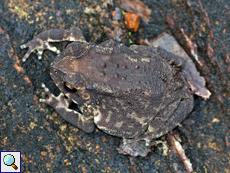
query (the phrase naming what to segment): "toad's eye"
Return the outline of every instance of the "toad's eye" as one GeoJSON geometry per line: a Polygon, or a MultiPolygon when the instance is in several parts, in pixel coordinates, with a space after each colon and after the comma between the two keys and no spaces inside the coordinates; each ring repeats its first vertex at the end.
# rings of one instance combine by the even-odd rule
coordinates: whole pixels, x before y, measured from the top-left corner
{"type": "Polygon", "coordinates": [[[71,43],[73,42],[68,42],[65,46],[65,48],[71,43]]]}
{"type": "Polygon", "coordinates": [[[77,92],[77,89],[73,87],[73,86],[66,82],[64,82],[64,87],[66,91],[71,92],[77,92]]]}

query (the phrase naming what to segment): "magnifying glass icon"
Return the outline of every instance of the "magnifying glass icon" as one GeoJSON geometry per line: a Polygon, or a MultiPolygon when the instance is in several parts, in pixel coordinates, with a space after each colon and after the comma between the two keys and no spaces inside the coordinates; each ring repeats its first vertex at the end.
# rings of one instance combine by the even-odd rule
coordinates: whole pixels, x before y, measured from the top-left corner
{"type": "Polygon", "coordinates": [[[18,168],[15,164],[15,159],[13,155],[9,154],[8,154],[4,156],[3,160],[4,164],[8,166],[12,166],[16,171],[18,168]]]}

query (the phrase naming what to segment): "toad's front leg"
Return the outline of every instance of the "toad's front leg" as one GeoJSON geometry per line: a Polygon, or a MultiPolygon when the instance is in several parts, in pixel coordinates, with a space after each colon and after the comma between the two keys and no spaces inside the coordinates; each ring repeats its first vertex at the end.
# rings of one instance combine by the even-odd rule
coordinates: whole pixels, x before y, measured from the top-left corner
{"type": "Polygon", "coordinates": [[[39,99],[40,102],[43,102],[52,106],[61,117],[70,123],[88,133],[91,133],[94,129],[95,128],[94,121],[93,117],[94,118],[93,114],[88,111],[87,112],[87,107],[84,106],[80,107],[81,113],[69,108],[70,103],[72,102],[70,99],[66,98],[64,94],[62,93],[60,93],[60,95],[56,97],[54,96],[44,84],[42,84],[42,86],[47,94],[49,98],[47,99],[39,99]]]}
{"type": "Polygon", "coordinates": [[[36,49],[38,52],[38,59],[40,59],[42,58],[42,54],[45,49],[55,52],[58,54],[61,52],[55,47],[48,42],[52,42],[69,41],[77,41],[86,42],[84,37],[81,31],[78,27],[73,27],[69,30],[61,29],[51,29],[43,32],[34,37],[33,40],[32,40],[27,43],[20,46],[21,49],[23,49],[27,47],[29,47],[29,49],[22,59],[23,62],[27,61],[26,60],[32,52],[36,49]]]}

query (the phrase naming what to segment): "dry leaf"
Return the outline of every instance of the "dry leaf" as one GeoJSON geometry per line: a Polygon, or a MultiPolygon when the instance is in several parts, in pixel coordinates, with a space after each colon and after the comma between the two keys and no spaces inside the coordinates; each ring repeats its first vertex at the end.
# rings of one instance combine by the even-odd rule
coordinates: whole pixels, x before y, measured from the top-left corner
{"type": "Polygon", "coordinates": [[[191,89],[194,93],[195,94],[202,97],[202,98],[206,100],[207,99],[210,97],[211,93],[205,86],[205,81],[204,77],[200,76],[200,74],[197,70],[195,65],[188,55],[186,53],[179,45],[175,39],[171,36],[165,33],[163,33],[157,38],[152,41],[150,41],[150,44],[155,47],[160,47],[178,56],[182,57],[185,61],[184,73],[185,73],[187,81],[191,89]]]}

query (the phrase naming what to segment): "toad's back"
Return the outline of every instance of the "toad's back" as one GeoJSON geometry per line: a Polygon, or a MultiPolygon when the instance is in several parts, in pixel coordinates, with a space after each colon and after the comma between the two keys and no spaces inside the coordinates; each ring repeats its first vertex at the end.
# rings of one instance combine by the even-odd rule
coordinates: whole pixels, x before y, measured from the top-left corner
{"type": "Polygon", "coordinates": [[[74,73],[79,73],[84,76],[84,78],[86,81],[88,89],[93,90],[104,93],[111,94],[118,96],[125,94],[141,94],[145,97],[152,98],[158,97],[162,97],[166,93],[171,92],[175,93],[177,89],[179,92],[184,85],[184,83],[182,79],[177,70],[176,70],[169,64],[157,54],[150,54],[150,56],[141,55],[130,50],[127,47],[111,48],[96,46],[91,48],[82,56],[78,58],[72,59],[65,59],[60,62],[60,67],[59,67],[62,71],[66,71],[74,73]]]}

